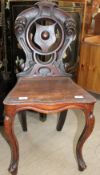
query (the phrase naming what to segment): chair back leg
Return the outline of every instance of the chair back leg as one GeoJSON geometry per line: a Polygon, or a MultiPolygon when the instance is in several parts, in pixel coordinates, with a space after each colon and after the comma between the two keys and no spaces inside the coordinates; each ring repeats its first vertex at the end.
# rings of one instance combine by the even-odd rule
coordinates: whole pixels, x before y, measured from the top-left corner
{"type": "Polygon", "coordinates": [[[56,126],[57,131],[61,131],[65,122],[68,110],[64,110],[66,111],[63,111],[59,114],[58,119],[57,128],[56,126]]]}
{"type": "Polygon", "coordinates": [[[23,111],[19,112],[19,117],[20,121],[23,131],[25,131],[26,133],[27,129],[27,124],[26,111],[23,111]]]}

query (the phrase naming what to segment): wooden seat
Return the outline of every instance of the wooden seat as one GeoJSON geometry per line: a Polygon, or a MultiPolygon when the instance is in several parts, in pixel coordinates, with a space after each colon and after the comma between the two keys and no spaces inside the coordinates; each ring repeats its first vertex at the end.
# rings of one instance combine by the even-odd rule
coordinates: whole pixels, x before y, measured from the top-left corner
{"type": "Polygon", "coordinates": [[[10,145],[12,154],[11,159],[9,170],[11,174],[17,174],[19,158],[19,154],[18,143],[13,130],[13,126],[15,114],[24,110],[33,110],[42,113],[46,114],[56,112],[61,112],[61,116],[60,114],[57,125],[57,130],[61,131],[65,121],[68,108],[69,109],[80,109],[84,111],[85,117],[85,126],[83,131],[78,141],[76,148],[76,153],[79,170],[83,171],[86,167],[82,154],[82,148],[84,143],[91,133],[93,129],[94,125],[94,117],[93,113],[94,103],[97,101],[91,95],[76,84],[70,77],[71,76],[67,71],[70,66],[70,62],[67,61],[66,64],[63,60],[63,57],[66,53],[71,44],[76,38],[76,27],[75,22],[70,15],[65,13],[54,4],[53,3],[39,2],[34,5],[33,7],[23,11],[21,14],[19,14],[15,21],[15,33],[18,40],[26,55],[25,63],[22,72],[18,73],[18,80],[15,86],[5,99],[4,101],[5,119],[4,123],[5,129],[6,137],[10,145]]]}
{"type": "Polygon", "coordinates": [[[72,103],[70,104],[77,103],[81,104],[88,103],[93,103],[95,102],[95,98],[93,97],[88,93],[72,81],[70,78],[66,77],[38,77],[34,78],[20,78],[17,83],[15,87],[4,100],[4,104],[11,105],[25,104],[36,105],[40,104],[40,111],[48,113],[48,111],[47,107],[41,108],[41,104],[50,105],[53,110],[53,107],[59,104],[59,108],[58,109],[60,108],[60,105],[64,104],[68,105],[66,104],[72,103]]]}

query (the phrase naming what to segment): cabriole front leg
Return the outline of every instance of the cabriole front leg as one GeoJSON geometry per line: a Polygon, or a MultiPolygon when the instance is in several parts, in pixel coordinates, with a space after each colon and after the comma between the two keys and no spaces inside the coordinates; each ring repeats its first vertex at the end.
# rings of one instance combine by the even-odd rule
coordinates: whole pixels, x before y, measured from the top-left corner
{"type": "Polygon", "coordinates": [[[85,162],[83,158],[82,151],[83,145],[92,132],[94,127],[94,123],[95,119],[94,118],[93,111],[89,110],[91,111],[86,110],[85,112],[84,110],[85,116],[85,126],[83,131],[78,141],[76,148],[76,153],[78,164],[79,170],[82,171],[86,168],[86,166],[85,162]]]}
{"type": "Polygon", "coordinates": [[[9,168],[10,169],[8,169],[11,174],[16,175],[17,173],[18,166],[19,154],[18,143],[16,138],[14,134],[13,127],[14,120],[14,116],[9,115],[9,113],[7,113],[7,115],[5,117],[4,126],[5,130],[6,138],[10,146],[11,150],[11,162],[9,168]]]}

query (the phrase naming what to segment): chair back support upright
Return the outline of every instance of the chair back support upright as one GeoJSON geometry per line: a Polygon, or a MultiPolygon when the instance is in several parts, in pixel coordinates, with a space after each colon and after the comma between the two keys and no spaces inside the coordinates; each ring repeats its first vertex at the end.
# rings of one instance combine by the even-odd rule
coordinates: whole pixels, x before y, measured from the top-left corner
{"type": "Polygon", "coordinates": [[[65,69],[64,65],[65,66],[63,62],[64,54],[65,56],[66,51],[72,42],[76,37],[76,26],[75,21],[73,20],[69,14],[65,13],[54,4],[52,3],[48,3],[44,2],[46,3],[38,3],[33,7],[29,9],[24,11],[18,15],[15,21],[15,33],[17,38],[20,45],[23,49],[26,55],[26,58],[24,68],[22,72],[17,75],[19,76],[66,76],[65,69]]]}
{"type": "Polygon", "coordinates": [[[86,167],[82,154],[83,145],[91,133],[94,127],[94,119],[93,110],[95,102],[95,98],[93,97],[87,92],[76,84],[70,77],[71,75],[67,72],[67,68],[70,67],[70,63],[67,61],[66,63],[64,60],[67,56],[67,52],[70,45],[76,38],[76,24],[72,17],[67,13],[57,7],[55,3],[43,2],[38,2],[32,7],[28,9],[23,11],[18,15],[16,19],[14,28],[16,36],[20,46],[24,51],[26,56],[25,61],[23,66],[21,67],[22,71],[17,74],[18,79],[16,85],[10,92],[7,96],[4,101],[4,106],[5,118],[4,125],[6,137],[10,145],[12,154],[11,158],[11,162],[9,168],[9,172],[16,175],[17,174],[19,158],[19,152],[18,143],[14,133],[13,126],[15,116],[17,112],[21,112],[27,110],[32,110],[41,113],[45,114],[57,112],[57,113],[61,112],[58,119],[57,126],[57,131],[61,131],[63,127],[68,109],[80,109],[84,112],[85,120],[85,126],[83,131],[78,141],[76,148],[76,154],[79,170],[83,171],[86,167]]]}

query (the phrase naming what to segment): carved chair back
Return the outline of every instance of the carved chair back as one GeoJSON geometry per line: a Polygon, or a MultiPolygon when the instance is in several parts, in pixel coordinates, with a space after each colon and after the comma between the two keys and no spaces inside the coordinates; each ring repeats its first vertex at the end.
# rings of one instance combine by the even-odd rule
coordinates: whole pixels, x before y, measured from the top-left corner
{"type": "Polygon", "coordinates": [[[18,76],[32,77],[37,76],[62,76],[69,75],[65,70],[66,65],[63,63],[63,59],[65,56],[67,50],[71,43],[75,40],[76,36],[76,26],[75,22],[69,14],[64,12],[63,10],[59,9],[55,3],[45,2],[37,2],[33,7],[23,11],[18,15],[15,21],[15,33],[18,41],[20,45],[24,51],[26,56],[26,58],[23,71],[19,73],[18,72],[18,76]]]}

